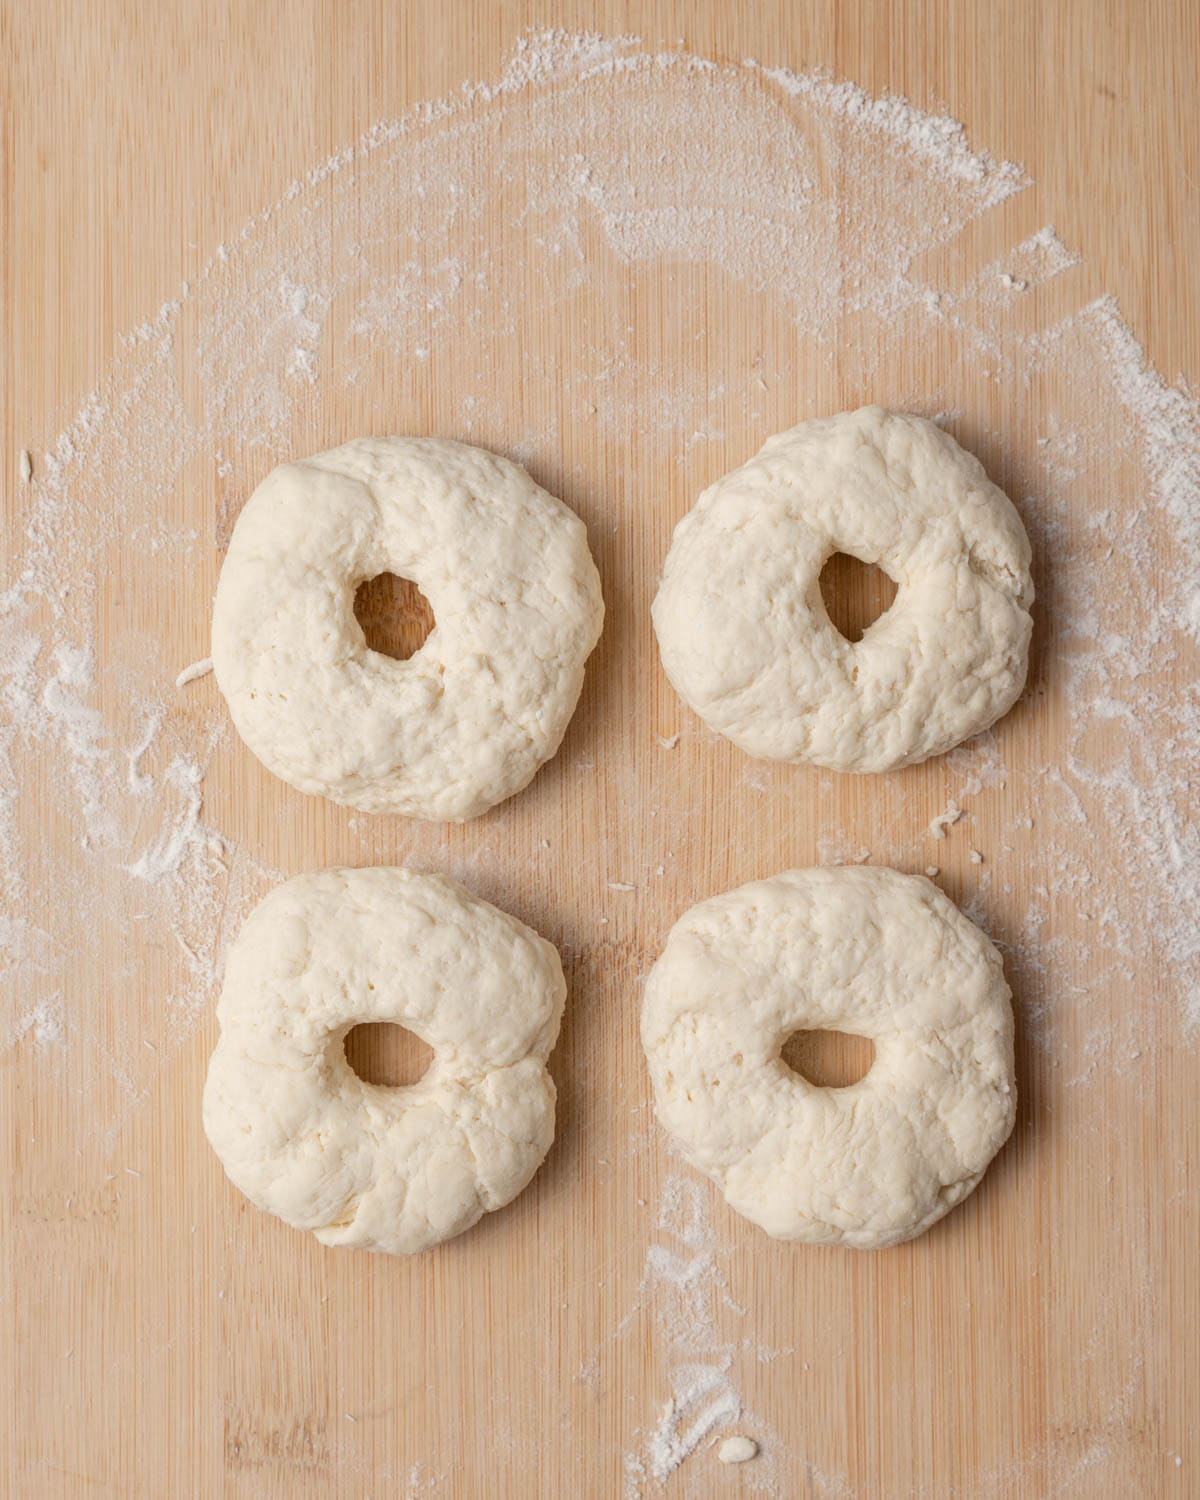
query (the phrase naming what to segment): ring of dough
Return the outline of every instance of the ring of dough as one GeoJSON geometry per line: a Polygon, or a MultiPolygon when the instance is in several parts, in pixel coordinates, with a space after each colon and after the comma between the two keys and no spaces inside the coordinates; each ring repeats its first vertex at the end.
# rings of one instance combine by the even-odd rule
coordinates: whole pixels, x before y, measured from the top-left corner
{"type": "Polygon", "coordinates": [[[469,1228],[485,1213],[509,1203],[531,1179],[553,1140],[555,1087],[544,1065],[557,1035],[566,992],[558,952],[533,931],[450,881],[397,868],[331,869],[296,877],[277,888],[251,913],[230,952],[218,1013],[222,1033],[209,1064],[203,1107],[205,1132],[231,1180],[251,1201],[327,1244],[406,1254],[428,1248],[469,1228]],[[355,1074],[345,1057],[344,1040],[351,1027],[364,1022],[393,1022],[409,1028],[434,1050],[426,1076],[411,1086],[391,1088],[367,1083],[355,1074]]]}
{"type": "Polygon", "coordinates": [[[992,943],[929,881],[883,868],[803,869],[751,884],[695,906],[676,924],[647,982],[641,1028],[660,1119],[689,1162],[717,1181],[732,1207],[778,1238],[870,1249],[895,1244],[921,1233],[971,1192],[1012,1128],[1016,1101],[1010,992],[992,943]],[[827,1028],[870,1038],[876,1059],[861,1081],[840,1090],[815,1086],[789,1069],[779,1054],[792,1032],[827,1028]]]}
{"type": "Polygon", "coordinates": [[[268,768],[295,787],[362,810],[459,821],[476,816],[523,788],[560,744],[581,690],[585,661],[599,636],[603,614],[600,584],[581,521],[512,462],[478,448],[447,441],[395,438],[359,441],[273,470],[256,490],[237,521],[217,588],[212,633],[213,668],[242,739],[268,768]],[[433,609],[436,626],[414,656],[402,662],[370,650],[353,610],[358,585],[386,571],[414,581],[433,609]]]}
{"type": "Polygon", "coordinates": [[[771,438],[757,457],[708,488],[676,529],[652,611],[664,668],[679,694],[707,724],[753,756],[861,772],[887,771],[937,755],[987,728],[1013,705],[1025,682],[1033,596],[1028,539],[1015,509],[974,458],[931,422],[871,407],[802,425],[771,438]],[[894,603],[854,644],[841,635],[828,616],[819,583],[822,566],[837,551],[878,566],[898,584],[894,603]]]}

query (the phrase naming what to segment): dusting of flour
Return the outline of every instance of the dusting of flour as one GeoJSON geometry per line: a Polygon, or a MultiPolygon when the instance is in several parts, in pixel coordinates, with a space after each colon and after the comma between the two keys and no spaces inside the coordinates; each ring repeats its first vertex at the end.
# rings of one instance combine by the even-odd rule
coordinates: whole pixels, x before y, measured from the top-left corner
{"type": "MultiPolygon", "coordinates": [[[[853,342],[866,372],[894,370],[901,350],[933,341],[985,370],[998,396],[1025,395],[1038,429],[1018,433],[987,411],[962,411],[957,389],[905,391],[893,376],[889,398],[940,421],[980,452],[1020,506],[1039,558],[1039,640],[1029,698],[1055,687],[1067,709],[1061,726],[1030,718],[1035,765],[1014,773],[991,734],[947,759],[945,799],[932,808],[881,789],[879,822],[868,831],[822,826],[820,856],[934,869],[972,837],[976,808],[999,808],[1005,845],[984,851],[966,905],[986,925],[1011,884],[1006,857],[1035,871],[1017,925],[1001,933],[1033,1043],[1077,1092],[1108,1070],[1138,1067],[1148,1031],[1187,1044],[1200,1024],[1200,838],[1187,793],[1200,782],[1200,705],[1170,692],[1167,666],[1194,668],[1200,633],[1200,416],[1193,396],[1157,375],[1108,298],[1045,324],[1022,302],[1079,262],[1048,225],[955,285],[925,279],[921,262],[1026,184],[1022,170],[972,147],[958,124],[823,76],[641,50],[635,39],[536,33],[519,46],[502,76],[380,124],[312,170],[222,242],[182,289],[122,340],[120,353],[57,435],[28,433],[16,464],[19,540],[0,575],[0,1041],[52,1095],[61,1048],[92,1060],[88,1098],[73,1102],[108,1141],[145,1099],[214,996],[226,945],[248,907],[279,875],[214,821],[205,797],[212,766],[235,751],[206,663],[206,639],[179,640],[145,622],[172,620],[179,590],[200,587],[245,494],[287,447],[297,413],[366,381],[414,394],[450,367],[463,374],[452,435],[492,445],[577,488],[595,533],[615,537],[637,513],[558,457],[564,407],[619,453],[636,433],[685,464],[704,454],[739,463],[769,431],[794,419],[802,360],[833,360],[838,343],[853,342]],[[708,303],[735,287],[786,340],[709,380],[656,327],[703,338],[708,303]],[[97,613],[123,558],[157,558],[143,597],[100,639],[97,613]],[[530,319],[570,330],[554,369],[522,362],[520,334],[530,319]],[[628,297],[648,268],[671,266],[665,315],[632,323],[628,297]],[[184,493],[199,475],[217,495],[212,529],[199,534],[182,522],[184,493]],[[1152,996],[1136,983],[1149,946],[1164,980],[1152,996]],[[138,981],[151,965],[168,978],[159,994],[138,981]]],[[[741,1403],[743,1342],[720,1331],[737,1306],[696,1182],[669,1178],[639,1293],[666,1384],[625,1462],[629,1500],[656,1492],[721,1434],[746,1430],[763,1451],[739,1476],[752,1489],[776,1485],[774,1434],[741,1403]]],[[[660,810],[665,849],[704,838],[705,805],[660,810]]],[[[1087,1494],[1089,1473],[1044,1454],[1039,1471],[1062,1494],[1087,1494]]],[[[770,772],[751,768],[731,796],[762,806],[770,772]]],[[[622,865],[619,891],[641,891],[665,870],[622,865]]],[[[814,1494],[847,1494],[841,1480],[803,1464],[814,1494]]],[[[969,1493],[1017,1494],[1023,1476],[1004,1473],[969,1493]]]]}

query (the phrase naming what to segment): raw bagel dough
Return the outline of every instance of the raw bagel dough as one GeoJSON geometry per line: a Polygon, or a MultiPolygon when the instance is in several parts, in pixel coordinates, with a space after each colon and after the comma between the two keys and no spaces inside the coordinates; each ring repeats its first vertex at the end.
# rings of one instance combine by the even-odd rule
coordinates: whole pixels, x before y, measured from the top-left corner
{"type": "Polygon", "coordinates": [[[553,1140],[555,1088],[544,1065],[559,1030],[566,986],[556,949],[528,928],[449,880],[393,868],[327,870],[295,877],[271,892],[249,917],[229,954],[218,1014],[222,1032],[210,1063],[203,1104],[204,1129],[231,1179],[254,1203],[329,1244],[405,1254],[426,1249],[471,1227],[483,1213],[509,1203],[531,1179],[553,1140]],[[351,1070],[342,1045],[349,1030],[362,1022],[393,1022],[409,1028],[434,1050],[426,1076],[410,1087],[389,1088],[366,1083],[351,1070]]]}
{"type": "Polygon", "coordinates": [[[676,529],[652,612],[663,664],[677,691],[706,723],[754,756],[862,772],[888,771],[939,754],[988,727],[1011,707],[1025,683],[1033,592],[1028,539],[1013,505],[953,438],[925,419],[869,408],[803,424],[770,439],[757,457],[708,488],[676,529]],[[818,584],[822,566],[838,550],[880,567],[899,585],[894,604],[853,644],[829,620],[818,584]]]}
{"type": "Polygon", "coordinates": [[[803,869],[741,887],[695,906],[676,924],[647,982],[641,1030],[661,1120],[689,1162],[716,1180],[732,1207],[778,1238],[870,1248],[892,1245],[921,1233],[970,1193],[1012,1128],[1016,1103],[1010,994],[998,953],[988,938],[925,878],[874,867],[803,869]],[[817,1087],[789,1070],[779,1053],[792,1032],[828,1028],[868,1037],[875,1044],[875,1062],[862,1080],[841,1090],[817,1087]]]}
{"type": "Polygon", "coordinates": [[[269,473],[238,518],[217,588],[212,645],[214,670],[240,735],[268,769],[298,788],[363,810],[458,821],[476,816],[524,787],[558,748],[579,696],[586,659],[598,638],[604,613],[599,581],[581,521],[515,464],[483,450],[448,440],[392,438],[356,441],[269,473]],[[414,581],[431,604],[437,623],[421,649],[405,662],[369,650],[352,608],[358,585],[387,570],[414,581]]]}

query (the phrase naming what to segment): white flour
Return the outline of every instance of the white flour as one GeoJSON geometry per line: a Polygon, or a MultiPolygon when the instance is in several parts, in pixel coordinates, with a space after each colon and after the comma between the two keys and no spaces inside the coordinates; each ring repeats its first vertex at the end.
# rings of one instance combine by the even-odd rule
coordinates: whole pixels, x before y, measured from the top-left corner
{"type": "Polygon", "coordinates": [[[778,1495],[773,1454],[779,1440],[760,1418],[746,1411],[736,1383],[735,1361],[749,1352],[765,1363],[795,1352],[761,1348],[748,1339],[729,1338],[721,1325],[745,1315],[731,1295],[707,1205],[712,1191],[706,1182],[671,1175],[664,1182],[657,1227],[659,1237],[647,1247],[637,1311],[650,1316],[653,1329],[670,1361],[670,1392],[652,1426],[642,1434],[641,1446],[625,1456],[625,1500],[639,1500],[649,1486],[661,1486],[688,1457],[736,1430],[753,1434],[760,1458],[750,1479],[753,1491],[778,1495]]]}
{"type": "MultiPolygon", "coordinates": [[[[1036,769],[1013,773],[1000,758],[1004,728],[948,758],[942,800],[918,806],[906,786],[880,783],[870,830],[822,826],[820,856],[923,868],[977,842],[976,808],[998,809],[1004,843],[985,849],[963,902],[987,926],[1019,860],[1036,876],[1015,930],[1000,932],[1031,1038],[1078,1091],[1109,1070],[1141,1069],[1160,1038],[1176,1044],[1200,1023],[1200,836],[1186,798],[1200,780],[1200,708],[1169,691],[1163,668],[1194,661],[1200,634],[1200,417],[1192,395],[1153,372],[1111,300],[1084,306],[1049,326],[1030,295],[1078,262],[1048,227],[954,284],[927,282],[921,261],[1025,184],[1023,171],[971,147],[957,123],[822,77],[640,51],[634,41],[540,33],[521,45],[501,78],[381,124],[310,172],[226,241],[139,329],[58,435],[28,433],[16,463],[21,544],[0,580],[0,1039],[53,1095],[62,1047],[93,1060],[86,1098],[68,1101],[108,1144],[189,1036],[213,995],[226,943],[250,903],[278,876],[210,821],[204,779],[215,759],[236,753],[205,665],[206,637],[181,641],[143,622],[174,620],[180,591],[197,589],[242,500],[320,402],[362,383],[399,391],[397,425],[428,395],[444,431],[514,453],[580,507],[596,535],[619,540],[641,523],[637,445],[670,455],[690,485],[744,460],[772,430],[805,416],[802,373],[852,344],[870,396],[936,416],[982,456],[1022,509],[1038,556],[1038,648],[1029,701],[1053,687],[1068,711],[1061,739],[1030,709],[1036,769]],[[901,351],[938,340],[949,372],[958,358],[987,372],[994,401],[964,412],[960,389],[908,390],[901,351]],[[101,642],[96,611],[126,559],[156,556],[152,581],[101,642]],[[634,453],[630,472],[599,475],[560,444],[581,423],[614,452],[634,453]],[[716,328],[750,330],[713,380],[686,353],[716,328]],[[553,369],[523,360],[523,330],[550,322],[565,332],[553,369]],[[198,534],[180,523],[185,494],[215,493],[215,524],[198,534]],[[139,978],[151,953],[169,965],[167,994],[149,994],[139,978]],[[124,955],[123,969],[97,977],[103,937],[124,955]],[[1161,993],[1139,985],[1148,944],[1160,965],[1161,993]],[[655,306],[649,270],[672,268],[655,306]],[[20,798],[35,799],[40,817],[16,820],[20,798]]],[[[673,1180],[645,1271],[671,1387],[626,1466],[630,1495],[644,1494],[737,1419],[765,1451],[740,1471],[744,1484],[771,1484],[772,1433],[739,1410],[740,1343],[718,1339],[710,1304],[726,1292],[687,1185],[673,1180]]],[[[701,786],[692,805],[652,808],[663,844],[644,871],[610,851],[616,891],[642,890],[705,831],[701,786]]],[[[757,816],[784,784],[771,768],[751,768],[730,796],[757,816]]],[[[695,729],[665,723],[659,742],[682,756],[695,729]]],[[[804,1465],[815,1494],[845,1494],[841,1479],[804,1465]]],[[[1062,1467],[1055,1493],[1086,1493],[1088,1482],[1062,1467]]],[[[973,1494],[1007,1494],[1022,1481],[1005,1473],[973,1494]]],[[[651,792],[630,788],[629,816],[650,808],[651,792]]],[[[581,758],[571,774],[623,776],[581,758]]]]}

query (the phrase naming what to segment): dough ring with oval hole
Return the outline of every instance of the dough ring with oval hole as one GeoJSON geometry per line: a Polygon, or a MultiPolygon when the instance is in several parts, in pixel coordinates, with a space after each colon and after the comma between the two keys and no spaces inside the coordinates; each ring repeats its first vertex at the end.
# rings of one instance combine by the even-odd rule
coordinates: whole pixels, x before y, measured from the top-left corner
{"type": "Polygon", "coordinates": [[[604,614],[599,581],[581,520],[513,463],[476,447],[432,439],[360,439],[306,460],[279,466],[257,488],[236,523],[216,594],[212,638],[214,672],[243,740],[268,768],[295,787],[362,810],[459,821],[476,816],[523,788],[558,748],[581,691],[585,660],[598,639],[604,614]],[[358,585],[387,571],[415,582],[432,607],[436,626],[418,651],[404,662],[370,650],[353,610],[358,585]]]}
{"type": "Polygon", "coordinates": [[[406,1254],[426,1249],[471,1227],[484,1213],[507,1205],[530,1181],[553,1140],[555,1087],[544,1065],[558,1033],[566,986],[557,951],[529,928],[445,878],[419,875],[400,868],[331,869],[295,877],[270,893],[248,918],[230,953],[217,1013],[222,1031],[209,1065],[202,1110],[206,1134],[234,1184],[256,1204],[327,1244],[406,1254]],[[348,1030],[364,1022],[392,1022],[410,1029],[433,1049],[433,1061],[419,1083],[394,1089],[367,1083],[353,1072],[343,1050],[348,1030]]]}
{"type": "Polygon", "coordinates": [[[878,867],[802,869],[744,886],[696,905],[675,925],[646,985],[641,1031],[660,1119],[688,1161],[718,1182],[731,1206],[775,1237],[864,1248],[884,1247],[919,1235],[971,1192],[1012,1128],[1016,1101],[1010,992],[993,943],[929,881],[878,867]],[[787,1038],[800,1029],[855,1033],[874,1042],[875,1062],[860,1082],[838,1089],[817,1087],[791,1071],[780,1055],[787,1038]]]}
{"type": "Polygon", "coordinates": [[[756,458],[714,483],[676,528],[652,611],[662,660],[675,689],[705,722],[753,756],[861,772],[887,771],[939,754],[988,727],[1011,707],[1025,683],[1033,594],[1028,540],[1016,510],[975,459],[930,421],[869,407],[801,425],[771,438],[756,458]],[[823,564],[837,551],[878,566],[898,584],[894,604],[853,644],[830,621],[818,584],[823,564]]]}

